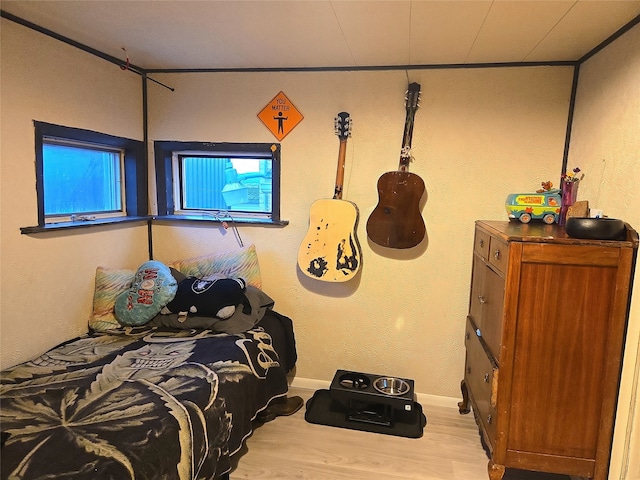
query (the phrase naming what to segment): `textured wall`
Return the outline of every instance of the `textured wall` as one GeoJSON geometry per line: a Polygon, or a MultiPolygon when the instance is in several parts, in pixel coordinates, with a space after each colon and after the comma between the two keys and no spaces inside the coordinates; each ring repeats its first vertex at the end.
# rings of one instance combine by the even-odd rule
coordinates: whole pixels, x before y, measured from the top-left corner
{"type": "Polygon", "coordinates": [[[70,232],[22,235],[19,228],[37,224],[34,136],[33,120],[87,129],[142,140],[142,99],[140,78],[102,60],[2,18],[1,23],[1,191],[1,276],[0,303],[1,367],[5,368],[40,354],[47,349],[86,331],[93,293],[93,283],[96,266],[130,267],[137,266],[147,258],[147,226],[108,227],[70,232]]]}
{"type": "MultiPolygon", "coordinates": [[[[464,362],[463,333],[469,293],[474,219],[506,219],[503,202],[509,192],[535,190],[544,179],[559,183],[572,75],[571,68],[536,68],[300,73],[194,73],[154,75],[159,80],[175,88],[175,93],[158,87],[150,88],[149,135],[151,139],[250,142],[269,142],[275,139],[255,115],[282,89],[305,118],[282,142],[282,217],[291,223],[284,228],[240,226],[243,241],[256,243],[267,293],[276,300],[276,309],[294,319],[299,351],[298,378],[330,381],[337,368],[414,378],[418,393],[458,397],[464,362]],[[307,278],[296,269],[297,250],[307,230],[309,207],[315,199],[332,197],[339,142],[333,131],[333,117],[342,110],[350,112],[354,129],[347,145],[344,198],[357,204],[361,213],[358,234],[364,257],[361,276],[347,283],[331,284],[307,278]],[[422,85],[422,101],[415,118],[412,171],[423,177],[429,197],[423,210],[429,242],[413,251],[384,250],[367,242],[365,224],[377,201],[376,181],[383,172],[397,169],[405,119],[404,93],[409,79],[422,85]]],[[[155,258],[163,260],[236,246],[232,234],[211,226],[154,226],[155,258]]]]}
{"type": "MultiPolygon", "coordinates": [[[[578,166],[586,173],[579,192],[579,200],[588,200],[593,208],[603,209],[607,216],[623,219],[640,232],[640,102],[640,26],[636,26],[603,51],[584,64],[581,68],[569,161],[570,168],[578,166]]],[[[636,268],[635,281],[635,293],[632,298],[623,369],[611,465],[610,478],[629,480],[640,478],[640,394],[638,390],[640,330],[640,268],[636,268]]]]}

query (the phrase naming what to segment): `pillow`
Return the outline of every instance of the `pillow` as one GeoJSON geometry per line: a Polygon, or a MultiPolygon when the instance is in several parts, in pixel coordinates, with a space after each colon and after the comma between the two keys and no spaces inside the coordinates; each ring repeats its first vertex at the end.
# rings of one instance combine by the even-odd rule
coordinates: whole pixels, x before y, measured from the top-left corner
{"type": "Polygon", "coordinates": [[[228,319],[224,320],[214,317],[208,317],[196,315],[188,315],[185,319],[177,314],[160,314],[153,318],[147,325],[157,327],[165,327],[175,329],[208,329],[217,332],[222,332],[230,334],[236,334],[244,332],[254,327],[263,317],[267,309],[274,306],[274,302],[268,295],[257,288],[252,286],[247,286],[245,294],[251,306],[250,313],[245,313],[242,308],[236,308],[235,313],[228,319]]]}
{"type": "Polygon", "coordinates": [[[241,278],[245,280],[247,284],[258,288],[262,288],[261,278],[257,254],[254,245],[250,245],[234,251],[204,255],[183,260],[179,260],[167,265],[174,268],[187,276],[191,276],[199,278],[204,278],[216,276],[222,276],[230,278],[241,278]]]}
{"type": "Polygon", "coordinates": [[[98,266],[96,270],[94,295],[93,302],[93,310],[88,322],[90,329],[101,332],[118,328],[121,326],[114,315],[115,302],[118,296],[123,292],[130,288],[135,276],[135,271],[126,269],[115,269],[98,266]]]}
{"type": "Polygon", "coordinates": [[[214,325],[213,331],[223,332],[231,334],[238,334],[246,331],[254,327],[264,316],[267,309],[273,307],[275,303],[268,295],[259,289],[249,286],[245,292],[251,306],[249,314],[241,308],[237,308],[235,312],[230,318],[221,321],[214,325]]]}
{"type": "MultiPolygon", "coordinates": [[[[247,284],[258,288],[262,288],[260,272],[256,250],[253,244],[235,251],[204,255],[174,262],[168,265],[186,275],[201,277],[210,277],[218,273],[226,277],[244,278],[247,284]]],[[[135,271],[126,269],[115,269],[104,267],[98,267],[96,273],[93,312],[88,321],[90,328],[95,331],[105,331],[122,327],[114,315],[115,301],[122,292],[129,289],[135,275],[135,271]]]]}
{"type": "Polygon", "coordinates": [[[169,267],[157,261],[149,261],[142,264],[137,271],[133,282],[130,288],[119,295],[116,300],[115,307],[115,316],[121,324],[129,326],[138,326],[143,325],[157,315],[163,307],[175,297],[177,289],[177,281],[172,275],[169,267]]]}
{"type": "MultiPolygon", "coordinates": [[[[118,269],[99,266],[96,270],[95,281],[95,286],[92,313],[88,321],[89,328],[94,331],[101,332],[116,329],[122,327],[115,316],[115,306],[116,300],[120,294],[129,289],[135,277],[136,271],[128,269],[118,269]]],[[[173,277],[179,282],[186,277],[176,270],[170,269],[173,277]]]]}

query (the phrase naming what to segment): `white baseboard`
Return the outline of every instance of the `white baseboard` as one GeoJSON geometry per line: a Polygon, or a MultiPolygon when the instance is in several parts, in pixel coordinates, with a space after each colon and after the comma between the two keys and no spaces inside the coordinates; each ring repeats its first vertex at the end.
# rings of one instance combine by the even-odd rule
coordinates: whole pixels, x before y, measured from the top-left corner
{"type": "Polygon", "coordinates": [[[416,396],[419,403],[423,405],[430,405],[434,406],[455,408],[458,409],[458,403],[462,398],[441,396],[429,394],[417,393],[416,396]]]}
{"type": "MultiPolygon", "coordinates": [[[[450,397],[434,395],[430,394],[416,393],[417,401],[422,405],[429,405],[434,406],[458,408],[457,405],[461,398],[450,397]]],[[[291,383],[292,387],[312,390],[329,389],[331,381],[294,377],[291,383]]]]}
{"type": "Polygon", "coordinates": [[[330,381],[327,381],[312,379],[297,377],[296,375],[291,383],[291,387],[301,388],[310,390],[329,389],[330,385],[330,381]]]}

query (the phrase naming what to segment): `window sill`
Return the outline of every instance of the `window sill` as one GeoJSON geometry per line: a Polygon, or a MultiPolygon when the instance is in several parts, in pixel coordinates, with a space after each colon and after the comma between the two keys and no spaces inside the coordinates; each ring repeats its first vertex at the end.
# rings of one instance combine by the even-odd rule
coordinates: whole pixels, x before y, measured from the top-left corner
{"type": "Polygon", "coordinates": [[[137,222],[146,222],[153,218],[149,216],[131,216],[129,217],[122,217],[102,218],[94,220],[85,221],[63,222],[47,224],[43,226],[35,226],[21,227],[20,230],[22,234],[30,234],[75,229],[117,224],[137,222]]]}
{"type": "MultiPolygon", "coordinates": [[[[164,216],[141,216],[121,217],[105,218],[87,221],[62,222],[47,224],[43,226],[29,226],[20,228],[21,234],[32,234],[56,231],[64,231],[72,229],[78,229],[109,225],[128,223],[153,221],[164,222],[197,222],[222,223],[222,221],[212,217],[207,216],[205,217],[197,215],[193,216],[181,215],[166,215],[164,216]]],[[[290,222],[286,220],[275,221],[271,219],[259,219],[235,218],[228,223],[243,224],[248,224],[285,227],[290,222]]]]}
{"type": "Polygon", "coordinates": [[[283,227],[289,224],[288,220],[275,221],[269,218],[260,219],[254,218],[241,218],[235,217],[231,220],[225,220],[224,218],[221,220],[211,216],[193,215],[164,215],[160,216],[152,216],[153,221],[174,222],[206,222],[219,224],[223,221],[227,221],[232,224],[248,224],[283,227]]]}

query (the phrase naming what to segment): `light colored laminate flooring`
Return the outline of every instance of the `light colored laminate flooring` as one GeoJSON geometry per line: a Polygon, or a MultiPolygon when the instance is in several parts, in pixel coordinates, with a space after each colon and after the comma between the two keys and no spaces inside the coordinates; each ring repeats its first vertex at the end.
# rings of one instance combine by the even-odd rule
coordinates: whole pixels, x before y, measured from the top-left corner
{"type": "MultiPolygon", "coordinates": [[[[421,404],[428,421],[422,437],[415,439],[312,424],[305,421],[305,407],[289,417],[280,417],[257,428],[251,437],[247,440],[245,448],[237,456],[237,467],[231,472],[230,480],[248,479],[253,480],[382,480],[488,480],[487,467],[488,459],[481,445],[479,434],[472,414],[460,415],[456,406],[446,407],[421,404]]],[[[567,480],[570,477],[513,470],[508,469],[503,480],[567,480]]],[[[291,387],[289,396],[299,395],[306,401],[314,394],[313,390],[291,387]]]]}

